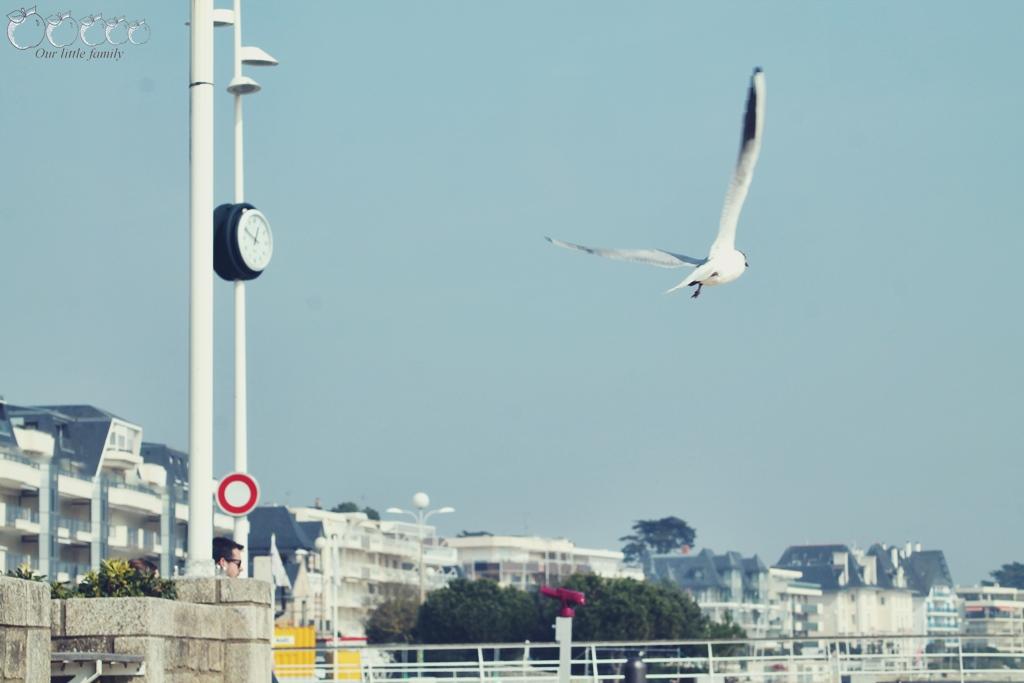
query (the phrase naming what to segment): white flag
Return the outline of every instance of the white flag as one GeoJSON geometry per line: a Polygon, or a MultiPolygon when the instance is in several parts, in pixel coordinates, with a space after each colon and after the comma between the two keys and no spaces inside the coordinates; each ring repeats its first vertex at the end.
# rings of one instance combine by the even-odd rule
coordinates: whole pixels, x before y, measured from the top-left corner
{"type": "Polygon", "coordinates": [[[280,554],[276,545],[276,535],[271,533],[270,548],[270,554],[272,575],[275,585],[291,588],[291,584],[286,571],[280,554]]]}

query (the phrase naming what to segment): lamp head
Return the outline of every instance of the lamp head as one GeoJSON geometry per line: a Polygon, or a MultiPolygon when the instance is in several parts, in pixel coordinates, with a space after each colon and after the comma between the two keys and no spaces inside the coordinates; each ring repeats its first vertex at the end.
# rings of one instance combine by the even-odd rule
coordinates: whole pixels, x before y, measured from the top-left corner
{"type": "Polygon", "coordinates": [[[240,56],[242,64],[253,66],[275,66],[279,64],[278,60],[265,51],[258,47],[252,46],[242,46],[240,56]]]}
{"type": "Polygon", "coordinates": [[[235,95],[245,95],[255,93],[259,91],[261,87],[256,81],[249,77],[243,75],[233,78],[227,87],[227,91],[235,95]]]}
{"type": "Polygon", "coordinates": [[[404,512],[402,509],[395,507],[390,507],[384,512],[391,514],[401,514],[404,512]]]}
{"type": "Polygon", "coordinates": [[[426,493],[422,492],[418,492],[413,496],[412,501],[414,507],[420,510],[425,509],[429,505],[430,501],[429,497],[426,493]]]}

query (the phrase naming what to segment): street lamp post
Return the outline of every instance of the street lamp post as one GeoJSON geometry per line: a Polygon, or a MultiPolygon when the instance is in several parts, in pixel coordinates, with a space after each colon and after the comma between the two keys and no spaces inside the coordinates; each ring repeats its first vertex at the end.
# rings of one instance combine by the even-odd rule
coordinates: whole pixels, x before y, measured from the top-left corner
{"type": "Polygon", "coordinates": [[[212,556],[213,506],[212,502],[213,454],[213,271],[212,213],[213,209],[213,35],[214,20],[212,0],[193,0],[191,5],[189,98],[190,102],[190,144],[189,163],[190,185],[189,386],[189,510],[187,575],[191,577],[213,576],[214,571],[212,556]]]}
{"type": "MultiPolygon", "coordinates": [[[[257,66],[273,66],[279,64],[276,60],[258,47],[242,47],[241,40],[240,0],[233,0],[233,19],[234,75],[226,90],[234,96],[234,203],[244,203],[244,165],[242,96],[259,92],[261,86],[254,80],[242,74],[242,64],[257,66]]],[[[234,330],[235,352],[234,377],[235,382],[234,429],[234,472],[247,472],[247,397],[246,312],[245,283],[241,280],[234,280],[234,330]]],[[[244,568],[248,566],[248,539],[249,525],[247,517],[240,517],[235,521],[234,541],[245,547],[242,552],[244,568]]]]}
{"type": "Polygon", "coordinates": [[[445,514],[455,512],[454,508],[448,506],[433,510],[426,510],[430,503],[429,496],[423,492],[418,492],[413,497],[412,501],[415,511],[406,510],[395,507],[388,508],[386,512],[390,514],[406,514],[411,516],[418,522],[419,540],[419,603],[423,604],[425,597],[425,590],[424,579],[425,575],[424,554],[425,522],[435,514],[445,514]]]}

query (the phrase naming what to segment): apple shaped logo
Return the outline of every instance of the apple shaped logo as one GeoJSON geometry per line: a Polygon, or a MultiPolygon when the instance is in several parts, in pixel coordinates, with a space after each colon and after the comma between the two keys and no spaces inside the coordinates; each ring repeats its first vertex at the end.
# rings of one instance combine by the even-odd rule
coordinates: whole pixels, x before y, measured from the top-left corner
{"type": "Polygon", "coordinates": [[[12,45],[19,50],[31,49],[39,45],[46,33],[44,19],[36,12],[36,7],[27,10],[23,8],[12,12],[8,14],[9,23],[7,29],[7,36],[12,45]]]}
{"type": "Polygon", "coordinates": [[[105,37],[108,42],[113,45],[121,45],[128,41],[128,25],[124,16],[120,16],[110,20],[106,20],[105,37]]]}
{"type": "Polygon", "coordinates": [[[70,11],[65,12],[59,12],[47,18],[46,36],[51,45],[58,48],[65,47],[73,43],[77,40],[79,32],[79,26],[77,21],[71,17],[70,11]]]}
{"type": "Polygon", "coordinates": [[[89,15],[81,19],[79,33],[81,39],[84,44],[91,47],[101,44],[106,41],[106,25],[100,13],[96,15],[89,15]]]}
{"type": "Polygon", "coordinates": [[[135,21],[128,24],[128,40],[134,45],[141,45],[148,42],[151,35],[150,28],[145,19],[135,21]]]}

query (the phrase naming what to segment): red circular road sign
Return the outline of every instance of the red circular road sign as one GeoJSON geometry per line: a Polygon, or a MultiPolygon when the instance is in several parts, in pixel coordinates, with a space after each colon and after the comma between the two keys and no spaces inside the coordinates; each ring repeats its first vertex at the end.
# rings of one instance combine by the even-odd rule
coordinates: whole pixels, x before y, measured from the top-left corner
{"type": "Polygon", "coordinates": [[[259,486],[255,479],[248,474],[235,472],[222,479],[217,487],[216,496],[218,505],[222,511],[231,516],[245,516],[257,505],[259,498],[259,486]]]}

